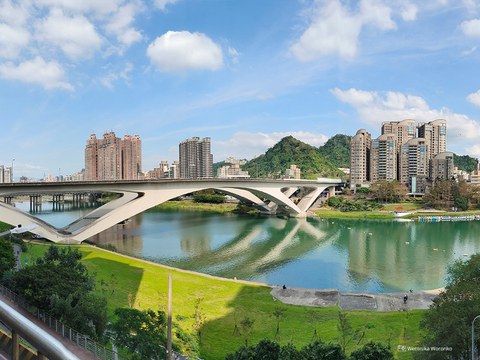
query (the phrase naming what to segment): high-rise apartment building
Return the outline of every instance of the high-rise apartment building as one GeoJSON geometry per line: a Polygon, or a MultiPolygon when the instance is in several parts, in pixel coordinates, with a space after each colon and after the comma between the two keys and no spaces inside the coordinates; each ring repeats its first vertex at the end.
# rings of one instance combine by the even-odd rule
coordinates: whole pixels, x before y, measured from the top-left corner
{"type": "Polygon", "coordinates": [[[85,180],[98,180],[98,169],[97,162],[98,156],[97,152],[98,146],[98,141],[95,134],[91,134],[87,142],[85,149],[85,180]]]}
{"type": "Polygon", "coordinates": [[[370,165],[371,135],[365,129],[360,129],[351,140],[350,149],[350,186],[353,188],[357,186],[361,186],[370,180],[370,165]]]}
{"type": "Polygon", "coordinates": [[[397,138],[397,143],[399,147],[405,143],[409,140],[416,137],[416,121],[411,119],[401,120],[403,121],[389,122],[382,122],[381,134],[395,134],[397,138]]]}
{"type": "Polygon", "coordinates": [[[186,179],[207,178],[213,177],[213,156],[211,153],[211,139],[208,137],[201,139],[198,136],[182,141],[179,145],[180,178],[186,179]]]}
{"type": "Polygon", "coordinates": [[[426,186],[426,181],[428,176],[429,164],[428,153],[426,141],[424,138],[414,138],[402,145],[400,151],[400,182],[408,186],[411,193],[424,193],[426,186]]]}
{"type": "Polygon", "coordinates": [[[131,136],[127,134],[123,139],[117,138],[114,132],[110,132],[104,134],[102,139],[97,139],[95,134],[92,134],[88,140],[85,149],[85,180],[117,180],[121,179],[128,180],[139,179],[142,174],[142,167],[141,140],[138,135],[131,136]]]}
{"type": "Polygon", "coordinates": [[[142,151],[141,140],[138,135],[125,135],[123,140],[121,143],[121,150],[122,172],[122,179],[140,179],[142,170],[142,151]]]}
{"type": "Polygon", "coordinates": [[[418,127],[418,137],[425,138],[429,153],[429,159],[433,159],[437,155],[443,152],[446,152],[446,120],[442,119],[438,119],[427,123],[420,123],[418,127]]]}
{"type": "Polygon", "coordinates": [[[430,162],[430,175],[433,182],[434,182],[438,179],[447,180],[452,179],[454,175],[454,163],[453,159],[454,155],[452,152],[443,152],[436,155],[430,162]]]}
{"type": "Polygon", "coordinates": [[[388,133],[382,135],[376,139],[372,140],[370,167],[370,179],[372,182],[382,180],[392,181],[397,179],[397,138],[395,134],[388,133]]]}

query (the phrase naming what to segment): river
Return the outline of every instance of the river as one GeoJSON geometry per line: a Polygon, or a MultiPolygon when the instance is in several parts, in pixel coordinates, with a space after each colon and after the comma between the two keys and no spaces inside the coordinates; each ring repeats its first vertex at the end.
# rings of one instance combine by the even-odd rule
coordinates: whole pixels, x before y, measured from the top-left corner
{"type": "MultiPolygon", "coordinates": [[[[169,211],[148,211],[132,218],[126,223],[107,230],[91,239],[96,243],[110,244],[116,247],[120,252],[181,268],[224,277],[257,281],[275,285],[314,288],[335,288],[345,291],[391,292],[440,288],[444,286],[447,266],[457,259],[464,258],[480,250],[480,242],[477,237],[480,230],[480,221],[429,223],[353,220],[291,219],[272,217],[255,217],[233,214],[221,215],[201,212],[169,211]]],[[[81,215],[85,210],[52,211],[52,203],[45,202],[37,216],[56,226],[65,226],[81,215]]],[[[28,203],[17,203],[17,207],[28,211],[28,203]]]]}

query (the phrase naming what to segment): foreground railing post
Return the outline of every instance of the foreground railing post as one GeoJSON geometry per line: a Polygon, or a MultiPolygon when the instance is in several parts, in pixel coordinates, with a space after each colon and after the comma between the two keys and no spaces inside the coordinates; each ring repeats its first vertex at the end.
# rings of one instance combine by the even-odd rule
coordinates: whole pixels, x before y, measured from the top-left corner
{"type": "Polygon", "coordinates": [[[12,342],[12,360],[19,360],[20,353],[19,342],[19,334],[13,329],[11,330],[12,342]]]}

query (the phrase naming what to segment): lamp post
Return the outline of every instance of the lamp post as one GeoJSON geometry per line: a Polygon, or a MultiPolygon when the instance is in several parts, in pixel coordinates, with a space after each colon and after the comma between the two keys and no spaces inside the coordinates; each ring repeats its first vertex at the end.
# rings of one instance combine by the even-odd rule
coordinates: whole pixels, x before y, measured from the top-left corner
{"type": "Polygon", "coordinates": [[[472,320],[471,333],[471,343],[472,341],[471,348],[471,359],[474,360],[475,354],[475,347],[474,330],[474,324],[477,318],[480,318],[480,315],[478,315],[472,320]]]}
{"type": "Polygon", "coordinates": [[[12,159],[11,174],[11,181],[13,184],[14,180],[14,165],[15,159],[12,159]]]}

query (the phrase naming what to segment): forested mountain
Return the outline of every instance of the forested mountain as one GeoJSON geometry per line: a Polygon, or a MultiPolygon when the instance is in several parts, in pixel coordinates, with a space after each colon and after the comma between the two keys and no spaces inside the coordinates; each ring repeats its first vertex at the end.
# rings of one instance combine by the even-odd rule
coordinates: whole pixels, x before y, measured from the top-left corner
{"type": "Polygon", "coordinates": [[[463,170],[469,172],[469,173],[475,170],[477,159],[469,156],[467,155],[462,155],[462,156],[454,154],[454,166],[457,167],[461,170],[463,170]]]}
{"type": "Polygon", "coordinates": [[[337,134],[331,138],[322,146],[318,148],[319,153],[324,157],[334,166],[338,168],[348,168],[350,165],[350,146],[351,136],[341,134],[337,134]]]}
{"type": "Polygon", "coordinates": [[[291,136],[287,136],[271,148],[264,154],[247,162],[242,168],[249,171],[251,177],[278,178],[293,164],[297,165],[301,170],[301,178],[312,179],[319,177],[341,177],[345,175],[329,162],[324,156],[320,154],[317,148],[302,142],[296,139],[291,136]]]}

